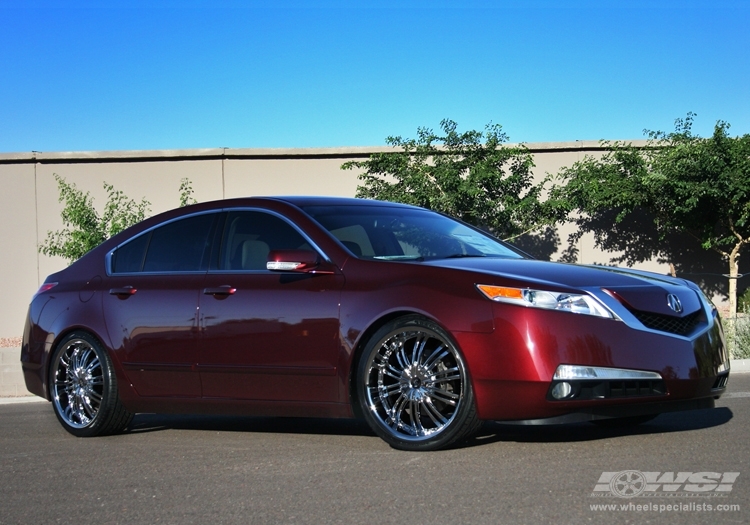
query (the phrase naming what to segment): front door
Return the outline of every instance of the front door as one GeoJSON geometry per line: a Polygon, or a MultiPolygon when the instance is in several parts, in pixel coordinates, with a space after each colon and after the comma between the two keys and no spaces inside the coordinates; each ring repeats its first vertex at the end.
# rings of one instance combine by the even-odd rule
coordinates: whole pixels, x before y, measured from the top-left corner
{"type": "Polygon", "coordinates": [[[228,214],[222,238],[218,269],[208,273],[200,299],[199,321],[202,333],[199,360],[204,397],[257,400],[304,401],[338,401],[339,299],[344,277],[340,274],[328,275],[276,273],[265,270],[268,252],[275,249],[312,249],[304,237],[281,217],[262,211],[233,211],[228,214]]]}

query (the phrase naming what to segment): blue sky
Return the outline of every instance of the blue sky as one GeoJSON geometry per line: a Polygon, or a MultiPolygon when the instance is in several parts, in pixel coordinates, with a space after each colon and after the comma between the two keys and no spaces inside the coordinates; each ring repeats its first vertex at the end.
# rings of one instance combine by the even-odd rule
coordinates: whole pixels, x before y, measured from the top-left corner
{"type": "Polygon", "coordinates": [[[750,0],[617,1],[387,1],[205,1],[133,0],[129,2],[86,1],[0,0],[0,152],[202,148],[311,147],[383,145],[388,135],[415,136],[418,126],[437,128],[442,118],[457,120],[460,130],[481,129],[489,122],[501,124],[512,142],[532,142],[643,138],[642,129],[672,130],[674,119],[697,112],[695,131],[707,136],[718,119],[730,122],[732,135],[750,132],[750,0]]]}

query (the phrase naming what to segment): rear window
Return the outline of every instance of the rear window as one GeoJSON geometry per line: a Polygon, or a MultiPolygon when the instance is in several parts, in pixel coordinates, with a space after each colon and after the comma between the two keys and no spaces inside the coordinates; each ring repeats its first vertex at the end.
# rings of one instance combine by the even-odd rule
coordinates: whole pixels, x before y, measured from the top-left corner
{"type": "Polygon", "coordinates": [[[147,232],[119,247],[112,255],[112,273],[153,272],[181,272],[204,271],[208,266],[208,253],[210,246],[210,234],[217,214],[213,213],[193,216],[171,222],[147,232]]]}

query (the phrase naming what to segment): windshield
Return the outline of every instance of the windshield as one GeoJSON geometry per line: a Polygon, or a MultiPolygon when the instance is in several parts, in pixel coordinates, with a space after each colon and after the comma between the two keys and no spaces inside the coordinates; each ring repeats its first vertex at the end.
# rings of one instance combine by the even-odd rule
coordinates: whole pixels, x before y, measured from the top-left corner
{"type": "Polygon", "coordinates": [[[523,258],[518,252],[494,238],[462,223],[436,213],[426,210],[376,206],[344,206],[308,206],[303,209],[354,254],[359,257],[386,260],[421,260],[457,257],[490,257],[523,258]]]}

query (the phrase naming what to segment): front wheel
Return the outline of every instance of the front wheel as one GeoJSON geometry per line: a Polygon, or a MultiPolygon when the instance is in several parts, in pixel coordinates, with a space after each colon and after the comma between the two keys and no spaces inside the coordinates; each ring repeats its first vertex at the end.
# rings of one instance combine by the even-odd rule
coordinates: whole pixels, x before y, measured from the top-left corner
{"type": "Polygon", "coordinates": [[[477,416],[472,389],[466,366],[458,349],[446,332],[433,322],[418,316],[407,316],[391,321],[376,332],[367,343],[358,367],[357,378],[358,400],[367,422],[377,434],[394,448],[413,451],[425,451],[446,448],[471,435],[478,429],[481,423],[477,416]]]}
{"type": "Polygon", "coordinates": [[[133,417],[121,404],[118,397],[116,377],[108,354],[94,337],[84,332],[75,332],[65,337],[58,345],[53,355],[50,370],[50,389],[54,411],[61,424],[68,432],[79,437],[86,437],[116,433],[127,427],[133,417]]]}

